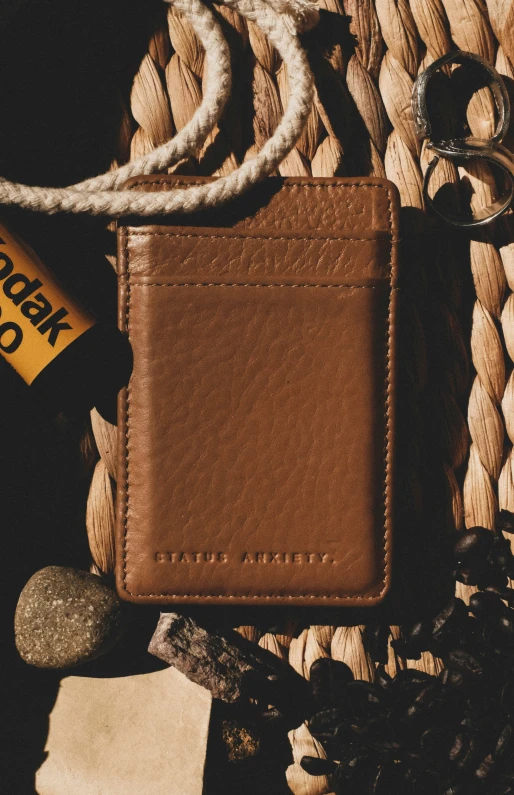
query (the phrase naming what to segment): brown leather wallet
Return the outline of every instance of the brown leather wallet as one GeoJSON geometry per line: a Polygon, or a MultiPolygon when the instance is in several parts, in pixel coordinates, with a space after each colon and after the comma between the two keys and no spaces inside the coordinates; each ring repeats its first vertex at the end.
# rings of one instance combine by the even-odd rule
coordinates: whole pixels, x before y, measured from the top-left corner
{"type": "MultiPolygon", "coordinates": [[[[366,606],[381,601],[390,583],[392,518],[398,202],[396,189],[388,181],[372,179],[268,179],[232,205],[148,225],[136,222],[119,226],[119,309],[121,329],[128,334],[135,358],[130,384],[120,397],[117,553],[117,582],[120,596],[133,602],[366,606]]],[[[157,176],[130,180],[132,190],[160,191],[202,179],[157,176]]]]}

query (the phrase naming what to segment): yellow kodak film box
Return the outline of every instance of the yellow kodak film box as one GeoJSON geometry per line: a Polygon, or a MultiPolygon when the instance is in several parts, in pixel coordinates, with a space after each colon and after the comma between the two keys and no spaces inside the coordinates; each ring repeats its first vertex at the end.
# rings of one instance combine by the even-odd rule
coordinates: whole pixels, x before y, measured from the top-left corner
{"type": "Polygon", "coordinates": [[[55,279],[33,251],[0,222],[0,352],[28,384],[32,383],[38,374],[68,346],[97,322],[90,314],[76,305],[57,283],[55,279]]]}

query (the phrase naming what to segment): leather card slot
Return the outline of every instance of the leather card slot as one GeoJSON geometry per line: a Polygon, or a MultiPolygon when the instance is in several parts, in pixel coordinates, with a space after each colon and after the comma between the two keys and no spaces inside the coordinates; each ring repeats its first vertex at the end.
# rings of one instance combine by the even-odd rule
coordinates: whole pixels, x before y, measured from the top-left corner
{"type": "MultiPolygon", "coordinates": [[[[390,579],[394,409],[394,355],[397,293],[393,231],[384,248],[366,239],[349,242],[339,267],[335,259],[321,260],[299,234],[287,242],[254,240],[213,236],[194,260],[197,243],[160,225],[153,228],[123,227],[120,231],[120,321],[134,349],[134,368],[129,386],[120,399],[120,469],[118,495],[117,577],[119,593],[130,601],[239,604],[373,604],[384,598],[390,579]],[[289,266],[273,281],[281,261],[268,253],[278,244],[289,266]],[[209,270],[209,262],[224,263],[224,272],[209,270]]],[[[385,189],[375,184],[379,207],[385,189]]]]}

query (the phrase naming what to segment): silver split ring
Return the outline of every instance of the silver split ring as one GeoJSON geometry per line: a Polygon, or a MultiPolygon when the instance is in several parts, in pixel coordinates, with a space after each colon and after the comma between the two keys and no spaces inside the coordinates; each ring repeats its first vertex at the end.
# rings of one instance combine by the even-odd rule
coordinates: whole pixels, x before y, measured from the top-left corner
{"type": "Polygon", "coordinates": [[[455,51],[444,56],[429,66],[415,81],[412,98],[412,107],[417,135],[420,139],[430,141],[427,145],[436,154],[427,167],[424,179],[423,193],[426,204],[441,218],[452,225],[466,228],[480,226],[490,222],[505,212],[509,207],[514,197],[514,157],[500,142],[508,131],[510,120],[510,104],[508,94],[502,78],[493,67],[476,54],[460,51],[455,51]],[[484,71],[495,102],[498,118],[495,133],[489,140],[467,137],[435,142],[431,140],[432,128],[428,113],[426,97],[428,84],[432,76],[444,65],[452,63],[464,64],[470,61],[479,65],[484,71]],[[501,195],[492,203],[468,215],[451,214],[440,209],[429,195],[429,183],[440,158],[455,160],[465,160],[476,159],[485,161],[501,170],[505,178],[505,188],[501,195]]]}

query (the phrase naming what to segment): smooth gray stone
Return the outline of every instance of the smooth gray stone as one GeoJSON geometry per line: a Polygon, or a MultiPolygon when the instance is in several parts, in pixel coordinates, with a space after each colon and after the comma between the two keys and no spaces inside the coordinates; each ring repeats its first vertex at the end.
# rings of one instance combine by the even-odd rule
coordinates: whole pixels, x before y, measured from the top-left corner
{"type": "Polygon", "coordinates": [[[25,586],[20,596],[15,615],[15,636],[17,648],[22,658],[29,664],[43,668],[68,668],[95,659],[114,646],[124,629],[124,613],[122,604],[113,590],[104,584],[99,577],[73,568],[50,566],[35,573],[25,586]]]}

